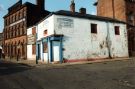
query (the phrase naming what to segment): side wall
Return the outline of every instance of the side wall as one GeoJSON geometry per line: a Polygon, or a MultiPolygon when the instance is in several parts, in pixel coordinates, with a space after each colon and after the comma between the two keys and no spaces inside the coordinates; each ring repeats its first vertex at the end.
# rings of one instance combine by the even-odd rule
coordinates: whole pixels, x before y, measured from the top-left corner
{"type": "Polygon", "coordinates": [[[75,18],[71,17],[54,15],[55,31],[56,34],[62,34],[64,35],[63,40],[63,58],[69,60],[78,60],[78,59],[82,60],[86,59],[84,60],[99,58],[107,58],[109,57],[109,53],[110,51],[111,57],[128,57],[127,39],[127,35],[126,26],[125,24],[114,23],[102,21],[95,20],[91,20],[79,18],[75,18]],[[90,24],[92,23],[97,24],[97,34],[92,34],[90,24]],[[120,26],[120,35],[115,35],[114,31],[114,27],[115,25],[118,26],[120,26]]]}
{"type": "MultiPolygon", "coordinates": [[[[27,44],[27,59],[30,60],[35,60],[36,58],[36,54],[32,54],[32,49],[33,51],[32,46],[31,44],[27,44]]],[[[30,35],[32,35],[32,29],[34,27],[32,27],[28,29],[27,30],[27,36],[30,35]]]]}

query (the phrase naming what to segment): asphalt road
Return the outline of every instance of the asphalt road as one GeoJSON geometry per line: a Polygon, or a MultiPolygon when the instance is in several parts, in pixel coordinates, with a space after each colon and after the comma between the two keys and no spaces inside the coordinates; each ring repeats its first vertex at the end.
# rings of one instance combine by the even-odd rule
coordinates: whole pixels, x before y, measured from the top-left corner
{"type": "Polygon", "coordinates": [[[120,61],[108,62],[88,64],[68,65],[63,65],[65,64],[59,65],[43,65],[36,67],[32,67],[26,64],[17,64],[9,62],[6,62],[0,61],[0,89],[135,89],[135,60],[127,60],[125,61],[120,61]]]}

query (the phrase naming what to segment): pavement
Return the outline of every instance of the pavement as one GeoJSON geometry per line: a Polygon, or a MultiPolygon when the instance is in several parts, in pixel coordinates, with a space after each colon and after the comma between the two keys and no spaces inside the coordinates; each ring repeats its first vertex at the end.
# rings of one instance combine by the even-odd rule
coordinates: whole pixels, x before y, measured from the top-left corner
{"type": "Polygon", "coordinates": [[[8,59],[2,59],[3,61],[14,62],[12,63],[26,64],[34,67],[38,67],[44,65],[48,65],[48,66],[52,64],[54,65],[52,66],[58,66],[71,65],[84,64],[90,63],[88,64],[92,63],[96,63],[105,62],[118,61],[122,61],[131,60],[135,59],[134,57],[129,57],[131,58],[121,58],[107,59],[103,59],[91,61],[86,61],[76,62],[62,63],[55,63],[47,64],[44,62],[39,60],[38,63],[39,64],[37,64],[35,59],[31,60],[21,60],[21,58],[18,62],[16,59],[10,59],[12,60],[8,59]]]}
{"type": "Polygon", "coordinates": [[[135,60],[134,58],[126,59],[122,59],[121,57],[121,59],[114,61],[110,61],[98,62],[94,63],[88,62],[82,63],[84,62],[71,64],[67,64],[69,63],[58,64],[50,65],[52,64],[47,65],[43,64],[37,66],[31,62],[29,62],[25,63],[24,61],[17,62],[5,61],[1,60],[0,63],[0,89],[135,89],[135,60]]]}

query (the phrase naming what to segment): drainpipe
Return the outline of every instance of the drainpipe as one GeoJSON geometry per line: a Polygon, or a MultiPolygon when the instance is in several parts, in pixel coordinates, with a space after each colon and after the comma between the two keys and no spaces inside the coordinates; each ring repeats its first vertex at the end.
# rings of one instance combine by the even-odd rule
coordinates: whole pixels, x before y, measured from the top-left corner
{"type": "Polygon", "coordinates": [[[62,38],[61,36],[60,43],[60,55],[61,53],[60,58],[61,56],[60,60],[61,58],[60,62],[63,63],[63,47],[62,38]]]}
{"type": "Polygon", "coordinates": [[[112,5],[113,15],[113,19],[115,19],[115,11],[114,0],[112,0],[112,5]]]}
{"type": "Polygon", "coordinates": [[[109,29],[110,31],[109,26],[109,22],[105,22],[107,23],[107,36],[106,41],[107,39],[107,44],[109,56],[110,59],[112,59],[111,52],[111,46],[112,44],[110,40],[110,33],[109,29]]]}
{"type": "Polygon", "coordinates": [[[41,61],[45,62],[44,61],[44,43],[42,38],[41,42],[42,46],[41,51],[42,49],[42,56],[41,61]]]}
{"type": "Polygon", "coordinates": [[[36,28],[36,64],[38,64],[38,55],[39,57],[38,52],[38,46],[37,42],[38,34],[37,36],[38,30],[38,25],[36,28]]]}
{"type": "Polygon", "coordinates": [[[48,65],[49,63],[49,55],[50,49],[49,51],[50,47],[50,41],[48,36],[47,41],[48,51],[47,56],[48,54],[48,65]]]}

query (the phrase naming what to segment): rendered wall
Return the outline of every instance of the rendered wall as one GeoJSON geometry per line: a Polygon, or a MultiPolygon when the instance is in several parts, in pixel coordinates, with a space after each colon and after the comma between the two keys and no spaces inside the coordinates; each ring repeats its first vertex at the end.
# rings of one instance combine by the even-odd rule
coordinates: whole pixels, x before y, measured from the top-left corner
{"type": "Polygon", "coordinates": [[[55,27],[54,25],[55,33],[58,34],[62,34],[64,35],[63,40],[63,58],[69,60],[86,60],[96,58],[108,58],[109,56],[109,51],[112,58],[113,56],[114,58],[119,57],[128,57],[127,33],[125,24],[115,23],[108,22],[95,20],[90,20],[86,19],[69,17],[65,16],[55,15],[54,17],[55,21],[54,19],[55,27]],[[97,34],[93,34],[91,33],[90,24],[92,23],[97,24],[97,30],[98,28],[97,34]],[[114,30],[114,26],[120,26],[120,35],[115,35],[114,30]],[[63,23],[62,21],[63,19],[63,23]]]}

